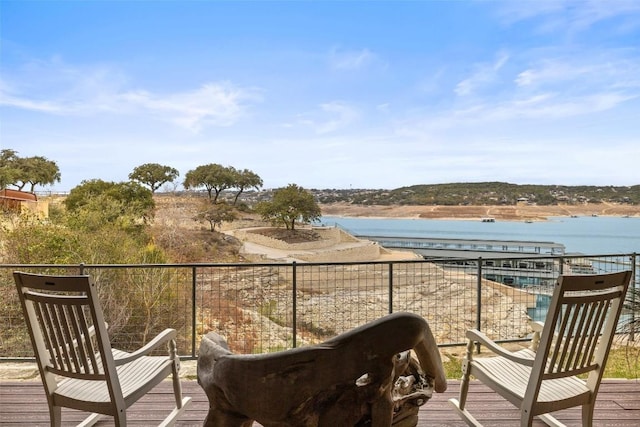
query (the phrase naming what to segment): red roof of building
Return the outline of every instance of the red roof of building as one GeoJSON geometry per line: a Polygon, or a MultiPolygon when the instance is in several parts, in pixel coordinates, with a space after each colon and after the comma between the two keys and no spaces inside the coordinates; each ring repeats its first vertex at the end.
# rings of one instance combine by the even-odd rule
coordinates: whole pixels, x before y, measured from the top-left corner
{"type": "Polygon", "coordinates": [[[33,201],[37,201],[37,196],[33,193],[25,192],[17,190],[7,189],[2,189],[0,192],[0,198],[15,200],[33,201]]]}

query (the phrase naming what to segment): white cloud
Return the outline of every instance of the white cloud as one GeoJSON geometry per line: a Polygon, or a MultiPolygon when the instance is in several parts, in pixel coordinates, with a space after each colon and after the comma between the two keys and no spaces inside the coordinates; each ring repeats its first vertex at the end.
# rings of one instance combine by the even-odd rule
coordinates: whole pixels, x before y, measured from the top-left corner
{"type": "Polygon", "coordinates": [[[498,78],[498,73],[509,60],[509,55],[505,52],[499,52],[494,62],[490,63],[476,64],[473,74],[469,77],[459,82],[456,86],[455,93],[460,96],[465,96],[471,94],[480,88],[497,80],[498,78]]]}
{"type": "MultiPolygon", "coordinates": [[[[494,127],[499,123],[513,125],[522,120],[550,120],[554,121],[582,116],[614,109],[624,103],[636,99],[640,98],[640,94],[633,96],[617,92],[601,92],[592,94],[570,97],[564,97],[554,93],[543,93],[529,97],[517,98],[500,102],[477,103],[462,109],[452,109],[436,115],[430,115],[426,118],[416,123],[405,123],[402,132],[410,134],[416,133],[408,129],[413,127],[428,133],[456,129],[471,129],[480,126],[494,127]]],[[[523,127],[527,125],[524,123],[519,123],[523,127]]]]}
{"type": "MultiPolygon", "coordinates": [[[[629,87],[640,87],[640,61],[632,56],[616,56],[616,52],[602,52],[594,51],[589,54],[579,56],[570,54],[558,55],[554,57],[543,58],[533,61],[526,70],[520,72],[514,80],[515,84],[520,87],[540,87],[556,85],[565,86],[569,81],[571,90],[591,90],[596,87],[625,85],[629,87]]],[[[627,52],[627,55],[632,55],[632,52],[627,52]]]]}
{"type": "Polygon", "coordinates": [[[305,114],[299,123],[312,128],[316,134],[327,134],[345,128],[357,120],[360,116],[359,110],[343,102],[337,101],[326,103],[319,105],[321,111],[305,114]]]}
{"type": "Polygon", "coordinates": [[[564,98],[555,97],[549,94],[539,95],[524,101],[517,100],[485,109],[480,112],[474,111],[473,116],[481,120],[508,120],[520,118],[533,119],[549,119],[554,120],[600,112],[612,109],[625,102],[637,98],[614,92],[603,92],[583,96],[564,98]]]}
{"type": "Polygon", "coordinates": [[[391,107],[389,103],[381,103],[383,104],[379,104],[376,106],[376,110],[383,113],[387,113],[390,111],[391,107]]]}
{"type": "Polygon", "coordinates": [[[42,101],[26,99],[15,96],[3,91],[0,91],[0,106],[4,106],[33,111],[47,113],[61,114],[65,112],[65,108],[61,105],[59,103],[47,101],[42,101]]]}
{"type": "Polygon", "coordinates": [[[624,28],[619,27],[619,30],[630,31],[640,27],[640,3],[635,0],[621,0],[611,1],[589,0],[579,7],[572,7],[568,9],[571,30],[578,31],[585,30],[600,22],[611,19],[615,17],[621,17],[623,22],[625,22],[624,28]]]}
{"type": "Polygon", "coordinates": [[[572,34],[584,32],[596,24],[614,18],[619,18],[622,24],[617,26],[617,32],[630,32],[640,27],[640,3],[636,0],[617,0],[613,1],[591,0],[555,0],[553,1],[509,1],[498,3],[499,14],[503,22],[508,25],[527,20],[534,20],[539,32],[544,33],[556,33],[560,31],[572,34]]]}
{"type": "Polygon", "coordinates": [[[360,50],[352,51],[342,51],[337,48],[331,50],[329,58],[331,67],[337,70],[354,70],[363,68],[368,66],[375,61],[376,57],[372,52],[365,48],[360,50]]]}
{"type": "Polygon", "coordinates": [[[62,63],[58,58],[47,63],[41,62],[29,67],[29,73],[22,77],[14,73],[12,85],[4,81],[0,86],[0,105],[34,112],[70,116],[84,116],[108,113],[122,115],[149,116],[195,132],[209,126],[230,126],[245,114],[248,102],[256,102],[260,100],[259,89],[238,87],[229,82],[209,82],[195,89],[165,93],[156,93],[143,89],[128,89],[127,79],[119,72],[106,67],[76,67],[62,63]]]}
{"type": "Polygon", "coordinates": [[[611,49],[594,48],[588,51],[578,51],[560,47],[552,49],[534,49],[509,57],[502,53],[493,63],[487,62],[476,66],[476,70],[472,76],[458,83],[454,91],[464,99],[445,109],[441,109],[435,114],[427,112],[418,128],[437,130],[474,126],[481,124],[512,123],[522,120],[558,120],[589,115],[616,109],[627,103],[631,109],[637,109],[631,102],[640,98],[640,51],[631,48],[611,49]],[[491,91],[481,91],[482,87],[492,85],[491,91]],[[473,93],[474,97],[462,97],[473,93]],[[508,59],[509,67],[504,67],[508,59]]]}
{"type": "Polygon", "coordinates": [[[243,101],[257,98],[252,91],[235,87],[229,83],[214,84],[208,83],[195,90],[164,95],[154,94],[142,91],[124,93],[118,97],[126,104],[144,110],[144,112],[174,123],[189,130],[196,132],[207,126],[229,126],[236,122],[244,113],[243,101]]]}

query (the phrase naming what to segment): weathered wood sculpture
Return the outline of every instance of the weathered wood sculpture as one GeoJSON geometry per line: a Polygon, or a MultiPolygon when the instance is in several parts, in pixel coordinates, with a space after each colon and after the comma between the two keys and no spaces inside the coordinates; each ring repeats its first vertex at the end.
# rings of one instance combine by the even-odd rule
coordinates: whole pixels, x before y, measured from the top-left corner
{"type": "Polygon", "coordinates": [[[409,313],[394,313],[340,335],[320,344],[268,354],[240,355],[231,353],[222,337],[212,331],[203,338],[199,349],[198,368],[198,381],[208,396],[210,407],[204,426],[209,427],[250,427],[255,420],[266,427],[348,426],[399,427],[417,426],[418,408],[430,398],[433,391],[444,392],[447,386],[439,352],[427,322],[422,317],[409,313]],[[409,350],[413,350],[418,360],[412,358],[409,350]]]}

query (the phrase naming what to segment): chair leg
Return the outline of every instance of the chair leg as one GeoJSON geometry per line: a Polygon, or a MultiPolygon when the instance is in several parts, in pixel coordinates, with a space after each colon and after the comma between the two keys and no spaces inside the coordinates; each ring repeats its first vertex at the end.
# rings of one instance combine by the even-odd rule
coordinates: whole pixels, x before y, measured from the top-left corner
{"type": "Polygon", "coordinates": [[[176,406],[179,410],[182,406],[182,392],[181,383],[179,375],[179,361],[176,359],[174,359],[173,363],[172,380],[175,400],[176,402],[176,406]]]}
{"type": "Polygon", "coordinates": [[[472,360],[473,342],[469,341],[467,346],[467,350],[462,369],[463,373],[461,380],[460,388],[459,399],[450,399],[449,402],[453,407],[456,412],[469,426],[481,427],[482,425],[473,417],[469,411],[465,409],[466,401],[468,393],[470,378],[470,361],[472,360]]]}
{"type": "MultiPolygon", "coordinates": [[[[535,418],[531,415],[530,411],[526,411],[521,408],[520,411],[521,415],[521,419],[520,426],[523,427],[531,427],[533,422],[533,418],[535,418]]],[[[544,421],[544,417],[541,417],[543,420],[544,421]]]]}
{"type": "Polygon", "coordinates": [[[451,405],[452,405],[454,410],[467,425],[474,427],[482,427],[482,425],[465,407],[466,400],[468,392],[469,382],[469,373],[464,371],[461,383],[460,388],[459,400],[454,398],[448,400],[451,405]]]}
{"type": "Polygon", "coordinates": [[[175,342],[172,341],[173,345],[170,344],[170,352],[173,360],[172,375],[172,379],[174,394],[176,405],[172,411],[161,424],[161,426],[168,426],[172,425],[180,414],[185,411],[186,407],[191,403],[192,397],[183,397],[181,383],[179,374],[180,366],[180,362],[175,352],[175,342]]]}
{"type": "Polygon", "coordinates": [[[470,339],[467,344],[466,352],[465,357],[462,364],[462,375],[460,387],[459,402],[460,409],[464,410],[466,403],[470,378],[470,374],[473,348],[473,343],[470,339]]]}
{"type": "Polygon", "coordinates": [[[169,357],[172,361],[172,381],[176,406],[171,412],[163,421],[159,426],[170,426],[174,424],[177,418],[186,408],[191,403],[192,397],[182,397],[182,391],[179,373],[180,367],[180,361],[177,355],[176,343],[175,340],[170,340],[168,344],[169,357]]]}
{"type": "Polygon", "coordinates": [[[482,427],[482,424],[475,419],[469,411],[465,409],[461,409],[458,399],[453,398],[449,400],[449,402],[455,411],[461,418],[464,421],[470,426],[475,427],[482,427]]]}
{"type": "Polygon", "coordinates": [[[593,423],[593,416],[594,412],[595,402],[593,402],[589,404],[584,404],[582,407],[582,426],[587,427],[591,427],[593,423]]]}
{"type": "Polygon", "coordinates": [[[126,407],[125,409],[120,409],[114,416],[114,422],[116,427],[126,427],[127,423],[126,411],[126,407]]]}
{"type": "Polygon", "coordinates": [[[171,412],[163,421],[158,427],[163,427],[172,426],[180,415],[184,412],[186,408],[191,402],[192,398],[190,397],[184,397],[181,401],[180,405],[173,409],[171,412]]]}
{"type": "Polygon", "coordinates": [[[82,421],[77,427],[89,427],[94,425],[104,416],[101,414],[93,413],[82,421]]]}
{"type": "MultiPolygon", "coordinates": [[[[546,425],[553,427],[566,427],[565,424],[564,424],[559,421],[554,417],[549,414],[542,414],[538,416],[546,425]]],[[[582,425],[585,426],[585,424],[582,425]]]]}
{"type": "Polygon", "coordinates": [[[463,375],[461,379],[459,397],[459,403],[460,409],[462,409],[463,410],[466,404],[466,399],[467,399],[470,377],[469,373],[468,372],[466,368],[464,373],[463,371],[463,375]]]}
{"type": "Polygon", "coordinates": [[[183,405],[182,392],[181,384],[179,375],[180,367],[180,360],[177,354],[177,350],[176,341],[172,339],[168,343],[169,358],[172,360],[172,378],[174,393],[175,400],[177,409],[181,409],[183,405]]]}
{"type": "Polygon", "coordinates": [[[61,407],[59,406],[50,405],[49,407],[51,427],[60,427],[61,425],[61,407]]]}

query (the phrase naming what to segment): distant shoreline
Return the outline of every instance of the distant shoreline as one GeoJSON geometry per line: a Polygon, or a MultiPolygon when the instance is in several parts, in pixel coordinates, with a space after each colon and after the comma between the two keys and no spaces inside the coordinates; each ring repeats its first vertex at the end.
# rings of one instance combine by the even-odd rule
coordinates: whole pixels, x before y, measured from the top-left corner
{"type": "Polygon", "coordinates": [[[539,206],[535,205],[522,205],[510,206],[498,205],[476,206],[444,206],[440,205],[432,206],[382,205],[357,205],[345,203],[320,204],[323,216],[359,217],[368,218],[428,219],[469,220],[480,220],[484,218],[493,218],[498,221],[545,221],[552,217],[591,216],[640,217],[640,205],[635,205],[604,203],[592,204],[539,206]]]}

